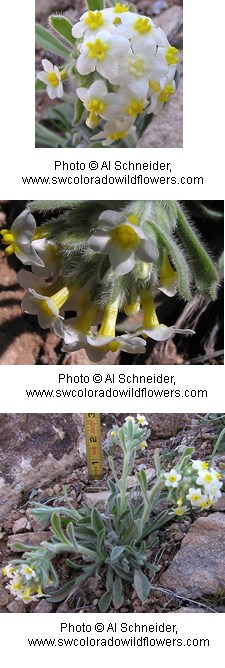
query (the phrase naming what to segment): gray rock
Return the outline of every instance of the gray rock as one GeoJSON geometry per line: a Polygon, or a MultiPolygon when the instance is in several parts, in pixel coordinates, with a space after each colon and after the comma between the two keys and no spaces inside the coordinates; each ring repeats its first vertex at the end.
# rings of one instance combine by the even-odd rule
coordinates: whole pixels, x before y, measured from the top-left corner
{"type": "Polygon", "coordinates": [[[21,600],[15,600],[11,602],[6,606],[10,613],[26,613],[26,607],[25,603],[21,600]]]}
{"type": "Polygon", "coordinates": [[[17,534],[26,529],[29,528],[29,522],[27,518],[26,517],[22,517],[18,519],[13,523],[12,530],[13,534],[17,534]]]}
{"type": "Polygon", "coordinates": [[[52,604],[45,599],[42,599],[42,601],[41,599],[36,607],[35,606],[34,613],[48,613],[52,612],[52,604]]]}
{"type": "Polygon", "coordinates": [[[212,610],[208,610],[199,606],[200,607],[187,607],[183,606],[177,610],[176,609],[176,613],[208,613],[212,612],[212,610]]]}
{"type": "Polygon", "coordinates": [[[219,512],[205,517],[199,517],[188,532],[182,542],[181,548],[174,558],[166,572],[161,576],[160,581],[161,585],[179,594],[196,599],[206,594],[209,595],[225,589],[225,516],[219,512]]]}
{"type": "Polygon", "coordinates": [[[175,39],[183,24],[183,11],[181,6],[175,5],[164,12],[158,17],[154,18],[154,23],[162,29],[165,33],[169,41],[174,44],[175,39]]]}
{"type": "Polygon", "coordinates": [[[59,479],[84,464],[84,453],[79,451],[79,444],[83,439],[83,430],[82,415],[76,414],[0,414],[0,453],[1,463],[0,486],[0,522],[9,515],[10,511],[18,506],[22,500],[22,493],[29,493],[35,488],[48,486],[52,481],[59,479]]]}
{"type": "Polygon", "coordinates": [[[41,542],[45,540],[50,540],[52,535],[51,531],[39,531],[35,532],[31,532],[20,534],[15,535],[17,536],[9,536],[7,544],[9,548],[13,551],[18,551],[13,548],[13,544],[16,543],[20,543],[26,546],[36,546],[40,545],[41,542]]]}

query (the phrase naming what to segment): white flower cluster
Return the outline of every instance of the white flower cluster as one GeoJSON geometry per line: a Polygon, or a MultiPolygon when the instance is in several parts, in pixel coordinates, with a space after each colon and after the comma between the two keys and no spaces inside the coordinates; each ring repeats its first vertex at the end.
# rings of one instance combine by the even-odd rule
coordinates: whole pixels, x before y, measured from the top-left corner
{"type": "Polygon", "coordinates": [[[17,599],[22,600],[25,604],[30,602],[35,601],[44,596],[43,592],[36,573],[33,567],[25,563],[18,567],[15,567],[14,563],[10,563],[5,567],[3,569],[3,575],[9,579],[10,583],[6,587],[17,599]]]}
{"type": "MultiPolygon", "coordinates": [[[[72,29],[72,35],[77,41],[78,57],[75,65],[78,74],[84,77],[84,85],[77,87],[76,93],[87,111],[86,125],[92,129],[98,126],[100,122],[105,121],[103,129],[91,138],[95,140],[103,140],[103,145],[109,145],[128,136],[135,134],[135,119],[147,109],[147,113],[157,114],[175,92],[174,78],[178,61],[178,50],[169,43],[164,33],[150,18],[131,11],[127,5],[117,3],[113,8],[85,12],[72,29]],[[88,75],[88,86],[85,80],[88,75]]],[[[60,71],[46,59],[42,61],[44,72],[37,72],[37,77],[46,84],[50,98],[61,97],[63,93],[62,82],[65,76],[65,70],[60,71]]]]}
{"type": "MultiPolygon", "coordinates": [[[[39,324],[43,329],[51,328],[63,341],[63,351],[68,352],[85,349],[90,359],[95,362],[101,360],[109,350],[113,352],[120,350],[130,353],[145,353],[146,338],[149,337],[156,341],[166,341],[173,333],[193,334],[192,330],[179,329],[173,326],[168,327],[158,322],[151,291],[143,290],[140,296],[132,303],[121,305],[120,292],[109,300],[103,310],[90,295],[90,283],[89,278],[82,289],[79,282],[65,283],[64,274],[61,275],[61,258],[60,249],[53,241],[49,241],[44,225],[38,228],[31,212],[27,209],[20,214],[9,230],[3,229],[1,233],[7,256],[13,253],[26,265],[31,265],[31,271],[20,270],[18,274],[19,284],[27,290],[22,302],[22,308],[26,312],[37,316],[39,324]],[[141,305],[143,309],[143,326],[135,329],[133,332],[116,335],[116,323],[121,306],[127,315],[131,315],[139,310],[141,305]],[[65,319],[65,313],[68,309],[76,311],[76,317],[65,319]],[[102,323],[97,334],[93,332],[92,327],[102,323]]],[[[108,257],[110,270],[115,280],[129,274],[140,263],[144,270],[158,261],[159,253],[156,244],[140,226],[138,216],[134,214],[126,216],[122,213],[108,210],[102,213],[99,218],[99,227],[85,240],[86,250],[90,257],[96,257],[102,262],[102,255],[108,257]]],[[[167,254],[165,254],[159,279],[159,289],[171,297],[175,294],[177,287],[177,273],[171,265],[167,254]]]]}
{"type": "Polygon", "coordinates": [[[199,460],[191,461],[191,466],[188,466],[188,470],[181,473],[174,468],[164,474],[165,485],[166,487],[176,491],[177,506],[174,511],[178,515],[182,515],[189,509],[185,502],[189,502],[189,507],[196,508],[203,510],[211,507],[221,497],[221,489],[223,485],[221,481],[221,474],[211,467],[210,468],[207,462],[199,460]]]}

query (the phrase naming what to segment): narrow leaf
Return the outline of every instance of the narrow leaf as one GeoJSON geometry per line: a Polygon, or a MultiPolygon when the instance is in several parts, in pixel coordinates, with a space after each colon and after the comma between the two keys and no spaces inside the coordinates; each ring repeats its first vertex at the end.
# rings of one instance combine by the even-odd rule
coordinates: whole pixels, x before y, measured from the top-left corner
{"type": "Polygon", "coordinates": [[[110,555],[110,562],[112,562],[117,561],[117,560],[121,555],[124,551],[125,547],[123,546],[117,546],[113,548],[110,555]]]}
{"type": "Polygon", "coordinates": [[[44,49],[51,52],[56,54],[64,58],[68,58],[70,55],[70,51],[58,38],[51,34],[48,30],[37,24],[35,30],[36,39],[37,43],[44,49]]]}
{"type": "Polygon", "coordinates": [[[134,579],[134,587],[137,594],[142,603],[143,602],[144,602],[148,596],[150,589],[150,584],[148,578],[143,574],[141,570],[135,570],[134,579]]]}
{"type": "Polygon", "coordinates": [[[77,42],[76,41],[72,34],[72,29],[73,25],[72,24],[68,19],[61,15],[51,15],[49,18],[49,22],[50,26],[68,42],[73,45],[77,42]]]}
{"type": "Polygon", "coordinates": [[[99,601],[99,608],[102,613],[106,612],[108,609],[112,600],[113,594],[113,589],[110,589],[103,594],[99,601]]]}
{"type": "Polygon", "coordinates": [[[115,580],[113,586],[113,604],[115,608],[116,609],[120,608],[123,603],[124,598],[123,593],[123,589],[122,580],[120,576],[116,575],[115,580]]]}
{"type": "Polygon", "coordinates": [[[104,524],[102,520],[100,512],[96,509],[98,508],[93,508],[91,515],[91,522],[94,533],[98,535],[101,530],[104,529],[104,524]]]}
{"type": "Polygon", "coordinates": [[[82,117],[83,113],[85,109],[83,102],[79,99],[77,99],[75,110],[75,112],[72,124],[74,127],[77,123],[78,124],[82,117]]]}

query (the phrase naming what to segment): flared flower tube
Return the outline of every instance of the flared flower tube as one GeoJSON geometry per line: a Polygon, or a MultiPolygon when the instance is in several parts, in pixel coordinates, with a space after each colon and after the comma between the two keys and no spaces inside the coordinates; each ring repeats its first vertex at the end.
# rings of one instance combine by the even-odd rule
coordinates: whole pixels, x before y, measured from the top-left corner
{"type": "Polygon", "coordinates": [[[101,227],[88,239],[88,247],[95,251],[109,256],[110,263],[116,276],[121,276],[130,272],[135,265],[137,260],[139,259],[145,262],[155,262],[158,258],[158,250],[153,242],[143,231],[140,227],[131,224],[125,216],[121,213],[113,211],[107,211],[100,215],[99,220],[101,227]]]}
{"type": "Polygon", "coordinates": [[[104,146],[109,146],[113,143],[124,139],[127,137],[134,137],[136,133],[136,128],[132,121],[134,120],[131,116],[131,120],[130,118],[121,119],[123,120],[117,119],[111,120],[106,122],[103,130],[96,134],[92,137],[92,141],[101,140],[104,146]]]}
{"type": "Polygon", "coordinates": [[[139,328],[135,331],[136,335],[141,335],[147,338],[152,338],[153,340],[162,342],[167,340],[174,334],[182,334],[191,335],[195,333],[194,330],[177,328],[174,326],[169,327],[163,324],[159,323],[155,310],[153,298],[150,292],[144,289],[142,292],[141,298],[144,316],[143,321],[143,327],[139,328]]]}
{"type": "Polygon", "coordinates": [[[37,315],[40,326],[44,329],[52,327],[55,332],[58,336],[63,337],[63,316],[60,315],[60,310],[67,300],[70,294],[68,287],[64,287],[50,297],[45,295],[39,294],[33,289],[29,289],[22,301],[22,308],[27,313],[37,315]]]}
{"type": "Polygon", "coordinates": [[[6,229],[1,230],[2,242],[6,246],[5,251],[6,255],[10,255],[14,253],[25,265],[36,265],[44,268],[44,262],[35,250],[35,244],[33,243],[35,239],[36,223],[34,216],[30,213],[29,209],[26,209],[16,218],[11,227],[10,230],[6,229]]]}
{"type": "Polygon", "coordinates": [[[37,78],[41,81],[46,84],[46,91],[50,99],[61,98],[63,95],[63,87],[61,78],[61,74],[57,66],[52,64],[47,58],[42,60],[43,71],[37,73],[37,78]]]}

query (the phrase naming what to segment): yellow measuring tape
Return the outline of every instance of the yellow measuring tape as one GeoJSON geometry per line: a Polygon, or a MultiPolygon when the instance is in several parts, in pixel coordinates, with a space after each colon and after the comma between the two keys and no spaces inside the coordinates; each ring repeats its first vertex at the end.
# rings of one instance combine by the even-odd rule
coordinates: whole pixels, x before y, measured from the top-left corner
{"type": "Polygon", "coordinates": [[[84,416],[84,428],[85,434],[86,448],[88,471],[89,478],[92,480],[97,480],[102,478],[103,474],[102,454],[101,439],[101,431],[100,414],[96,413],[85,413],[84,416]]]}

